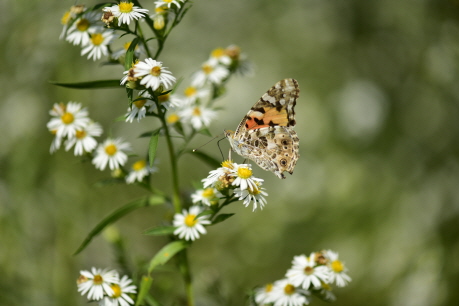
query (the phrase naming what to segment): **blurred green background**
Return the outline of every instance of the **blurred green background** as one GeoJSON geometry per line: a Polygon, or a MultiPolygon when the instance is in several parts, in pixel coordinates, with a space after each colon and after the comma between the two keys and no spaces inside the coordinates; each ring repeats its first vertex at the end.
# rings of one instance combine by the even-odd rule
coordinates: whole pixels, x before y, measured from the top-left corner
{"type": "MultiPolygon", "coordinates": [[[[183,22],[172,34],[160,59],[178,77],[184,76],[186,82],[214,48],[237,43],[256,66],[254,77],[237,77],[230,81],[227,93],[217,104],[227,109],[209,128],[214,135],[235,128],[248,109],[274,82],[287,77],[297,78],[301,89],[296,114],[301,156],[293,175],[282,181],[255,166],[255,175],[263,177],[269,194],[267,208],[254,213],[237,201],[225,210],[237,214],[225,222],[209,229],[209,233],[193,245],[189,252],[195,283],[197,305],[243,305],[247,289],[282,278],[294,255],[325,249],[337,251],[346,264],[353,280],[347,288],[334,290],[338,300],[333,305],[459,305],[459,155],[459,85],[459,1],[336,0],[240,1],[197,0],[183,22]]],[[[136,137],[157,124],[150,118],[134,124],[113,121],[127,109],[123,90],[78,91],[51,86],[47,80],[69,82],[108,79],[121,74],[121,67],[106,67],[80,57],[80,48],[59,40],[61,15],[75,2],[50,0],[39,1],[3,0],[0,4],[0,59],[1,63],[0,148],[0,305],[86,305],[86,299],[77,293],[75,281],[80,270],[94,266],[117,268],[113,248],[100,236],[80,255],[71,255],[96,223],[114,209],[146,193],[137,186],[96,187],[94,183],[110,174],[95,169],[62,149],[53,155],[48,154],[52,137],[46,129],[49,110],[55,102],[79,101],[89,108],[90,117],[104,125],[104,134],[128,139],[140,155],[147,150],[147,140],[136,137]]],[[[167,212],[164,207],[136,211],[116,224],[129,250],[129,261],[132,268],[148,259],[165,244],[166,239],[142,235],[144,230],[158,224],[167,212]]],[[[190,180],[199,181],[210,169],[191,155],[180,162],[181,180],[184,193],[193,191],[190,180]]],[[[180,277],[172,270],[155,273],[154,295],[171,305],[164,291],[183,292],[180,277]]],[[[160,142],[160,173],[153,175],[153,186],[170,191],[165,145],[160,142]]],[[[219,151],[214,141],[202,149],[219,159],[219,151]]],[[[140,1],[147,8],[153,8],[153,1],[140,1]]],[[[196,146],[208,140],[201,136],[196,139],[196,146]]],[[[325,305],[316,299],[311,305],[325,305]]],[[[89,7],[97,2],[87,1],[89,7]]]]}

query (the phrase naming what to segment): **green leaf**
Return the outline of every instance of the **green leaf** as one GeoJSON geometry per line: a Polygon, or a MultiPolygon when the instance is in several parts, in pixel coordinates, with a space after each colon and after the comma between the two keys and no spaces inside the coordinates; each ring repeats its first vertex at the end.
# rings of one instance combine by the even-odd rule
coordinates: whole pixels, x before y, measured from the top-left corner
{"type": "Polygon", "coordinates": [[[135,38],[134,38],[130,44],[129,48],[127,49],[125,57],[125,61],[124,66],[125,70],[129,70],[132,66],[132,63],[134,63],[134,52],[137,45],[139,41],[139,38],[137,37],[135,38]]]}
{"type": "Polygon", "coordinates": [[[217,215],[213,221],[212,222],[213,226],[214,225],[223,221],[229,218],[234,215],[234,213],[230,213],[228,214],[223,214],[217,215]]]}
{"type": "Polygon", "coordinates": [[[196,151],[188,150],[183,153],[189,153],[197,157],[206,163],[210,166],[215,169],[220,167],[221,166],[221,162],[207,154],[203,152],[199,151],[196,151]]]}
{"type": "Polygon", "coordinates": [[[154,130],[151,136],[149,144],[149,148],[148,152],[149,160],[150,167],[153,167],[154,161],[156,154],[157,147],[159,139],[159,133],[160,129],[154,130]]]}
{"type": "Polygon", "coordinates": [[[150,276],[143,276],[141,281],[140,288],[135,305],[136,306],[137,306],[141,305],[144,299],[147,295],[152,284],[153,280],[150,276]]]}
{"type": "Polygon", "coordinates": [[[122,85],[120,85],[120,79],[115,79],[117,80],[106,80],[90,81],[86,82],[68,83],[64,83],[52,81],[49,81],[51,84],[63,87],[77,89],[96,89],[109,88],[113,88],[122,87],[122,85]]]}
{"type": "Polygon", "coordinates": [[[159,133],[162,128],[159,128],[152,131],[146,132],[145,132],[139,135],[138,137],[140,138],[147,137],[151,137],[153,134],[158,133],[159,133]]]}
{"type": "Polygon", "coordinates": [[[205,210],[203,211],[196,216],[195,219],[199,218],[199,217],[213,214],[213,211],[209,210],[205,210]]]}
{"type": "Polygon", "coordinates": [[[74,254],[75,255],[79,253],[86,248],[86,247],[96,235],[100,234],[105,227],[114,222],[118,220],[122,217],[139,208],[149,206],[148,198],[141,198],[125,205],[119,208],[106,217],[90,232],[74,254]]]}
{"type": "Polygon", "coordinates": [[[159,205],[163,204],[167,201],[166,200],[165,196],[161,195],[153,195],[149,197],[148,202],[150,206],[159,205]]]}
{"type": "Polygon", "coordinates": [[[176,227],[172,226],[159,226],[154,228],[146,230],[144,233],[146,235],[160,236],[164,235],[168,235],[173,234],[174,230],[175,232],[176,227]]]}
{"type": "Polygon", "coordinates": [[[189,244],[184,241],[173,241],[165,246],[151,259],[148,270],[148,273],[151,273],[154,269],[156,267],[159,265],[163,265],[164,264],[168,261],[177,253],[186,248],[189,244]]]}

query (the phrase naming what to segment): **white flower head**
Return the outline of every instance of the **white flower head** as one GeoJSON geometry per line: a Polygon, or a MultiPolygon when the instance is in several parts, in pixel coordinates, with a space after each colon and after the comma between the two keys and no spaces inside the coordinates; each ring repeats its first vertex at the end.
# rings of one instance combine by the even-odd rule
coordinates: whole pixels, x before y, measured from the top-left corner
{"type": "Polygon", "coordinates": [[[79,45],[84,46],[88,44],[90,40],[90,35],[102,29],[102,24],[99,19],[99,12],[92,11],[84,14],[73,23],[68,30],[67,38],[65,39],[74,45],[79,45]]]}
{"type": "Polygon", "coordinates": [[[90,122],[88,125],[81,129],[77,130],[74,137],[68,139],[65,143],[65,149],[66,151],[70,150],[75,145],[74,151],[75,156],[80,156],[87,152],[92,152],[97,146],[97,141],[93,138],[100,136],[103,131],[102,127],[99,123],[90,122]]]}
{"type": "Polygon", "coordinates": [[[255,301],[260,305],[264,305],[273,302],[273,285],[271,282],[263,287],[257,289],[255,293],[255,301]]]}
{"type": "Polygon", "coordinates": [[[202,127],[206,127],[210,124],[213,119],[217,117],[217,113],[213,110],[200,105],[193,104],[195,105],[190,105],[186,107],[179,112],[180,117],[182,118],[185,123],[190,123],[192,127],[196,130],[200,130],[202,127]]]}
{"type": "Polygon", "coordinates": [[[191,206],[188,211],[184,209],[181,214],[177,212],[174,216],[173,224],[176,228],[173,235],[178,235],[179,239],[191,240],[193,241],[199,238],[201,234],[206,234],[207,232],[204,226],[212,222],[206,218],[209,216],[201,216],[196,218],[198,214],[202,211],[201,207],[197,206],[191,206]]]}
{"type": "Polygon", "coordinates": [[[252,188],[254,189],[246,189],[236,188],[234,191],[236,196],[239,197],[239,200],[244,200],[243,203],[247,208],[251,201],[252,203],[253,201],[253,211],[255,211],[259,205],[260,209],[262,209],[267,203],[265,196],[269,196],[268,195],[265,191],[264,192],[265,188],[261,187],[261,183],[254,181],[256,186],[252,188]]]}
{"type": "Polygon", "coordinates": [[[88,59],[98,60],[103,56],[101,55],[108,56],[108,46],[112,41],[115,36],[114,31],[110,30],[103,30],[101,31],[92,33],[89,40],[88,44],[82,49],[81,54],[82,56],[88,53],[88,59]]]}
{"type": "Polygon", "coordinates": [[[214,187],[218,184],[223,188],[227,188],[233,184],[234,178],[235,173],[236,175],[235,166],[236,164],[231,161],[227,160],[222,163],[222,167],[220,167],[215,170],[210,170],[208,177],[202,180],[204,188],[206,188],[210,186],[214,187]]]}
{"type": "Polygon", "coordinates": [[[224,48],[217,48],[212,51],[209,59],[208,62],[211,66],[215,66],[219,64],[226,66],[230,65],[232,61],[231,57],[229,56],[224,48]]]}
{"type": "Polygon", "coordinates": [[[292,262],[293,267],[286,272],[286,276],[292,284],[296,286],[300,286],[304,289],[308,289],[311,287],[321,287],[321,282],[328,283],[330,275],[329,269],[323,265],[317,265],[315,258],[315,253],[311,253],[309,257],[304,256],[306,255],[295,256],[292,262]]]}
{"type": "Polygon", "coordinates": [[[225,67],[221,65],[215,65],[215,63],[207,61],[202,65],[200,70],[193,75],[192,84],[193,86],[200,87],[204,86],[205,84],[209,82],[216,85],[220,85],[225,78],[229,75],[229,70],[225,67]]]}
{"type": "Polygon", "coordinates": [[[127,176],[126,177],[126,181],[129,185],[130,184],[134,183],[135,181],[142,182],[143,179],[151,173],[157,172],[157,168],[155,167],[151,167],[148,165],[146,160],[142,159],[137,161],[132,165],[131,170],[127,176]]]}
{"type": "Polygon", "coordinates": [[[310,294],[309,291],[299,288],[298,288],[287,279],[283,279],[275,282],[272,289],[271,297],[271,301],[274,306],[302,306],[309,303],[309,302],[306,296],[310,294]]]}
{"type": "Polygon", "coordinates": [[[118,276],[116,270],[97,269],[93,267],[90,272],[88,271],[80,271],[80,276],[77,281],[78,287],[78,292],[81,292],[81,295],[88,293],[87,299],[91,300],[101,300],[105,294],[110,296],[114,294],[110,284],[118,284],[118,276]]]}
{"type": "Polygon", "coordinates": [[[130,122],[131,124],[136,118],[138,122],[145,117],[146,113],[151,109],[154,109],[156,106],[154,102],[146,98],[142,100],[141,96],[138,100],[137,98],[128,109],[126,115],[126,122],[130,122]]]}
{"type": "Polygon", "coordinates": [[[185,98],[183,99],[184,103],[184,105],[189,105],[193,104],[198,100],[204,99],[208,97],[210,93],[210,90],[193,86],[188,86],[184,91],[185,98]]]}
{"type": "Polygon", "coordinates": [[[150,58],[148,58],[143,61],[138,62],[134,67],[134,77],[138,78],[142,77],[140,84],[148,88],[152,88],[152,90],[157,90],[161,84],[164,90],[171,89],[173,85],[177,80],[167,68],[162,66],[162,62],[157,61],[150,58]]]}
{"type": "Polygon", "coordinates": [[[184,2],[187,0],[162,0],[160,1],[156,1],[155,4],[157,8],[159,7],[166,6],[170,9],[172,5],[174,5],[178,7],[176,8],[180,8],[180,6],[179,2],[185,3],[184,2]]]}
{"type": "Polygon", "coordinates": [[[328,259],[327,267],[328,266],[330,270],[330,276],[329,283],[335,283],[339,287],[343,287],[347,285],[351,280],[350,276],[347,273],[347,269],[342,261],[339,260],[338,253],[328,250],[323,252],[325,257],[328,259]]]}
{"type": "Polygon", "coordinates": [[[100,144],[96,151],[96,154],[92,161],[97,169],[104,170],[108,164],[110,169],[113,170],[117,169],[125,164],[127,160],[127,156],[125,152],[131,149],[130,144],[126,142],[123,142],[120,138],[116,139],[112,139],[108,139],[104,141],[104,143],[100,144]]]}
{"type": "Polygon", "coordinates": [[[253,176],[252,168],[250,164],[238,164],[234,163],[234,172],[233,177],[234,175],[235,179],[232,185],[235,186],[239,186],[240,190],[250,189],[252,191],[259,187],[257,185],[263,183],[264,180],[260,178],[257,178],[253,176]]]}
{"type": "Polygon", "coordinates": [[[181,122],[182,118],[180,116],[178,112],[178,109],[174,107],[170,107],[167,111],[166,116],[166,121],[168,125],[173,125],[181,122]]]}
{"type": "Polygon", "coordinates": [[[213,204],[218,203],[219,198],[223,196],[218,190],[212,187],[207,187],[209,188],[201,189],[197,190],[196,192],[191,195],[192,201],[194,204],[200,202],[205,205],[210,206],[213,204]]]}
{"type": "Polygon", "coordinates": [[[99,302],[99,306],[127,306],[132,305],[136,302],[127,294],[136,294],[136,286],[131,284],[132,280],[125,275],[120,279],[118,283],[111,284],[111,288],[114,294],[105,297],[99,302]]]}
{"type": "MultiPolygon", "coordinates": [[[[125,55],[127,51],[131,44],[130,40],[129,42],[124,43],[122,48],[112,53],[111,56],[112,58],[117,60],[121,57],[125,55]]],[[[134,50],[134,54],[136,58],[140,57],[140,55],[145,53],[143,46],[144,45],[138,44],[137,44],[134,50]]]]}
{"type": "Polygon", "coordinates": [[[61,138],[67,137],[71,138],[75,136],[77,130],[84,129],[90,121],[86,108],[82,108],[82,104],[75,102],[69,102],[67,105],[63,104],[54,104],[53,108],[50,112],[50,114],[53,118],[48,122],[47,126],[49,130],[55,133],[56,137],[61,138]]]}
{"type": "Polygon", "coordinates": [[[160,104],[161,105],[167,110],[168,110],[172,107],[179,107],[183,105],[183,99],[179,98],[177,95],[169,93],[165,94],[162,94],[157,97],[160,104]]]}
{"type": "Polygon", "coordinates": [[[121,1],[120,3],[111,7],[107,7],[102,10],[106,12],[109,11],[118,19],[118,26],[125,24],[129,25],[132,19],[138,20],[148,14],[148,9],[144,9],[134,5],[134,3],[125,1],[121,1]]]}

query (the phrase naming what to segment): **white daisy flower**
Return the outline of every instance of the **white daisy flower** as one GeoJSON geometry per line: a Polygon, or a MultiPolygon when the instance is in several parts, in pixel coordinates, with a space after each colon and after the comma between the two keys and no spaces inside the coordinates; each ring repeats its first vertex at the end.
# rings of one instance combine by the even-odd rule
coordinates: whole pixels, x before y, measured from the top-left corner
{"type": "Polygon", "coordinates": [[[215,66],[219,64],[221,64],[225,66],[229,66],[231,64],[232,60],[230,56],[229,56],[224,48],[217,48],[212,51],[209,59],[208,62],[211,66],[215,66]]]}
{"type": "Polygon", "coordinates": [[[172,74],[167,68],[162,66],[162,62],[156,61],[151,58],[147,58],[144,62],[142,60],[134,66],[134,78],[142,77],[140,84],[148,88],[152,88],[152,90],[158,89],[160,85],[163,85],[163,89],[166,90],[170,89],[176,81],[176,78],[172,74]]]}
{"type": "Polygon", "coordinates": [[[95,156],[92,161],[97,169],[104,170],[108,164],[110,169],[113,170],[117,169],[125,164],[127,160],[127,156],[125,152],[123,152],[131,149],[130,144],[126,142],[123,142],[120,138],[116,139],[112,139],[108,139],[104,141],[104,143],[100,144],[96,151],[95,156]]]}
{"type": "Polygon", "coordinates": [[[68,33],[66,39],[68,41],[74,45],[79,45],[84,46],[88,44],[90,40],[90,35],[102,29],[102,25],[99,20],[99,13],[94,11],[85,14],[74,22],[70,28],[68,29],[68,33]]]}
{"type": "MultiPolygon", "coordinates": [[[[221,163],[222,167],[219,168],[215,170],[211,170],[209,173],[208,177],[202,180],[204,188],[206,188],[210,186],[215,187],[218,182],[223,183],[227,182],[228,183],[232,183],[233,180],[234,182],[234,174],[236,174],[235,167],[236,164],[231,161],[228,160],[221,163]]],[[[226,188],[230,185],[230,184],[224,184],[228,186],[222,186],[226,188]]]]}
{"type": "Polygon", "coordinates": [[[170,107],[172,108],[169,108],[166,114],[166,116],[165,118],[168,125],[173,125],[180,122],[182,118],[180,116],[176,108],[170,107]]]}
{"type": "Polygon", "coordinates": [[[89,53],[87,58],[89,59],[98,60],[103,56],[101,55],[108,56],[108,46],[112,41],[115,36],[114,31],[110,30],[104,30],[104,31],[92,33],[89,42],[81,51],[81,56],[85,55],[85,54],[89,53]]]}
{"type": "Polygon", "coordinates": [[[129,25],[132,19],[137,20],[144,17],[149,12],[148,9],[144,9],[133,5],[135,4],[131,2],[123,1],[116,5],[111,7],[107,7],[102,10],[105,11],[111,11],[116,18],[118,18],[118,26],[125,24],[129,25]]]}
{"type": "Polygon", "coordinates": [[[111,287],[113,294],[108,297],[104,297],[99,303],[99,306],[127,306],[131,305],[135,303],[134,301],[128,294],[136,294],[136,286],[132,284],[132,280],[125,275],[120,279],[118,283],[112,284],[111,287]]]}
{"type": "Polygon", "coordinates": [[[120,82],[120,85],[125,85],[126,82],[136,82],[138,78],[134,76],[135,74],[134,67],[132,67],[128,70],[123,72],[124,75],[120,82]]]}
{"type": "Polygon", "coordinates": [[[167,110],[171,108],[172,107],[179,107],[183,105],[183,99],[179,98],[177,95],[169,93],[165,94],[163,94],[157,97],[160,104],[166,108],[167,110]]]}
{"type": "Polygon", "coordinates": [[[207,187],[209,188],[201,189],[197,190],[196,192],[191,195],[192,201],[194,204],[200,202],[205,205],[210,206],[213,204],[218,203],[219,198],[223,196],[219,191],[212,187],[207,187]]]}
{"type": "Polygon", "coordinates": [[[197,100],[202,99],[204,99],[209,96],[210,92],[210,90],[202,88],[199,88],[195,86],[188,86],[184,91],[185,98],[183,99],[184,103],[184,105],[189,105],[194,104],[197,100]]]}
{"type": "Polygon", "coordinates": [[[114,294],[110,284],[114,284],[118,283],[118,276],[116,270],[97,269],[93,267],[90,272],[88,271],[80,271],[80,275],[77,281],[78,288],[78,292],[81,292],[81,295],[88,293],[87,299],[91,300],[101,300],[105,294],[110,296],[114,294]]]}
{"type": "MultiPolygon", "coordinates": [[[[112,53],[111,56],[113,59],[117,60],[121,57],[125,55],[127,51],[131,44],[131,42],[128,42],[124,43],[122,48],[112,53]]],[[[136,58],[140,57],[140,55],[144,53],[144,49],[141,44],[137,44],[134,50],[134,54],[136,58]]]]}
{"type": "Polygon", "coordinates": [[[329,283],[335,283],[339,287],[343,287],[347,285],[351,280],[350,276],[346,274],[347,269],[342,261],[339,260],[338,253],[334,252],[330,250],[324,251],[324,256],[329,260],[327,265],[330,269],[330,274],[329,283]]]}
{"type": "Polygon", "coordinates": [[[273,289],[273,285],[274,284],[270,283],[261,288],[258,288],[255,293],[255,301],[260,305],[264,305],[273,302],[273,296],[272,298],[273,289]]]}
{"type": "Polygon", "coordinates": [[[292,262],[293,267],[286,272],[286,276],[292,284],[296,286],[300,286],[304,289],[308,289],[311,287],[321,287],[321,282],[329,283],[328,282],[330,275],[329,269],[323,265],[317,265],[315,258],[315,253],[310,253],[312,254],[308,257],[304,256],[306,255],[295,256],[292,262]]]}
{"type": "Polygon", "coordinates": [[[235,170],[233,175],[235,179],[232,185],[235,186],[239,186],[241,191],[242,190],[249,189],[252,191],[257,188],[258,188],[258,184],[259,184],[263,183],[264,179],[254,177],[253,174],[252,169],[250,164],[234,164],[234,170],[235,170]]]}
{"type": "Polygon", "coordinates": [[[156,106],[154,102],[150,100],[146,99],[136,99],[138,100],[134,101],[128,109],[126,115],[126,120],[124,121],[132,123],[136,118],[138,122],[145,117],[146,114],[149,109],[152,108],[154,109],[156,106]]]}
{"type": "Polygon", "coordinates": [[[207,127],[213,119],[217,117],[217,113],[212,109],[206,108],[200,105],[190,105],[182,109],[179,113],[181,118],[182,117],[184,122],[190,123],[195,130],[199,130],[203,127],[207,127]]]}
{"type": "Polygon", "coordinates": [[[271,295],[271,301],[274,306],[302,306],[309,303],[308,298],[307,300],[306,295],[309,295],[309,292],[306,290],[298,288],[294,285],[287,279],[277,280],[274,284],[271,295]]]}
{"type": "Polygon", "coordinates": [[[134,183],[135,181],[142,182],[144,178],[150,174],[151,173],[153,173],[157,171],[157,167],[151,167],[148,165],[146,160],[138,160],[132,165],[131,169],[132,169],[126,177],[126,181],[129,185],[130,184],[134,183]]]}
{"type": "Polygon", "coordinates": [[[167,18],[167,9],[164,7],[160,6],[155,8],[155,14],[151,15],[150,17],[153,21],[153,26],[155,30],[159,30],[158,31],[163,29],[165,25],[165,18],[167,18]]]}
{"type": "Polygon", "coordinates": [[[255,182],[257,186],[252,189],[246,189],[236,188],[234,191],[235,195],[240,198],[238,199],[240,200],[244,200],[243,203],[247,208],[251,201],[253,201],[253,211],[255,211],[259,205],[260,209],[263,209],[264,205],[268,204],[267,203],[265,196],[269,196],[268,195],[265,191],[264,192],[265,188],[261,187],[261,183],[255,182]]]}
{"type": "Polygon", "coordinates": [[[174,215],[173,225],[178,228],[174,231],[174,235],[178,235],[180,239],[190,240],[194,241],[194,240],[199,238],[201,234],[206,234],[207,232],[204,226],[212,222],[206,218],[209,216],[201,216],[197,218],[195,217],[202,211],[201,207],[197,206],[191,206],[189,211],[183,210],[181,215],[179,212],[174,215]]]}
{"type": "Polygon", "coordinates": [[[76,131],[75,137],[70,138],[66,141],[65,146],[65,150],[67,151],[75,145],[74,151],[75,156],[81,156],[85,152],[92,152],[97,146],[97,141],[93,138],[100,136],[103,131],[102,127],[99,123],[90,122],[87,126],[80,130],[76,131]]]}
{"type": "MultiPolygon", "coordinates": [[[[50,149],[50,153],[52,154],[57,151],[60,147],[62,143],[62,138],[60,137],[55,136],[51,144],[50,149]]],[[[51,131],[50,132],[54,135],[56,135],[57,130],[53,130],[51,131]]]]}
{"type": "Polygon", "coordinates": [[[193,86],[200,87],[204,86],[207,82],[209,82],[216,85],[220,85],[223,80],[229,75],[228,69],[220,65],[214,65],[210,62],[205,62],[201,67],[201,69],[193,75],[192,81],[191,83],[193,86]]]}
{"type": "Polygon", "coordinates": [[[160,1],[156,1],[155,4],[157,8],[159,7],[166,6],[170,9],[172,4],[176,5],[178,9],[180,6],[179,2],[185,3],[184,2],[187,0],[162,0],[160,1]]]}
{"type": "Polygon", "coordinates": [[[62,138],[67,137],[71,138],[75,136],[77,130],[84,129],[90,121],[86,108],[82,108],[82,104],[75,102],[69,102],[67,105],[63,104],[54,104],[53,108],[50,112],[50,115],[54,117],[48,122],[47,126],[50,131],[55,131],[56,137],[62,138]]]}

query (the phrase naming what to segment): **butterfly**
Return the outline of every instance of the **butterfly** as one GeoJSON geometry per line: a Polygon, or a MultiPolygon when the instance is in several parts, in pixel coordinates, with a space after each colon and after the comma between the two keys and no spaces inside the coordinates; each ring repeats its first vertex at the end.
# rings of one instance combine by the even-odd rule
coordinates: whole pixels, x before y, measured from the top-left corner
{"type": "Polygon", "coordinates": [[[281,179],[285,179],[283,172],[286,171],[292,174],[297,161],[299,157],[299,139],[296,133],[293,129],[296,123],[294,108],[296,104],[296,100],[299,96],[299,89],[298,82],[294,79],[289,78],[279,81],[272,87],[256,102],[237,127],[236,131],[226,130],[224,132],[225,137],[229,140],[232,150],[241,156],[253,161],[263,169],[272,172],[281,179]]]}

